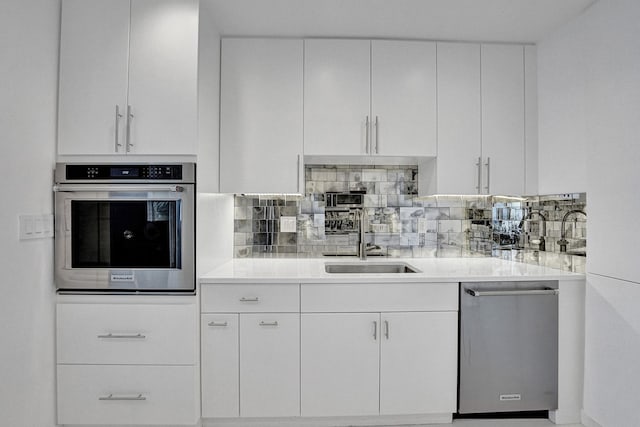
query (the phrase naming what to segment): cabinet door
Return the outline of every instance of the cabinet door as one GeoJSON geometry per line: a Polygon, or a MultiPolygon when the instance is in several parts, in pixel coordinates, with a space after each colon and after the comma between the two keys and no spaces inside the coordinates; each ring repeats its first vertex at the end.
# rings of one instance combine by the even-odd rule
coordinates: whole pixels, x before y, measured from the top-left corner
{"type": "Polygon", "coordinates": [[[300,415],[300,314],[260,313],[262,314],[240,314],[240,416],[245,417],[280,417],[300,415]]]}
{"type": "Polygon", "coordinates": [[[129,96],[128,100],[133,118],[129,117],[131,153],[139,154],[196,154],[197,142],[197,70],[198,48],[198,0],[131,0],[131,30],[129,76],[129,96]]]}
{"type": "Polygon", "coordinates": [[[305,40],[304,81],[304,135],[305,155],[360,155],[369,153],[368,138],[370,126],[366,125],[370,117],[370,40],[305,40]]]}
{"type": "Polygon", "coordinates": [[[202,416],[206,418],[211,417],[239,417],[239,327],[238,314],[210,314],[201,316],[201,366],[202,416]]]}
{"type": "Polygon", "coordinates": [[[524,90],[524,46],[502,45],[482,45],[481,73],[482,77],[482,153],[484,160],[484,175],[483,192],[490,194],[519,195],[524,194],[525,169],[524,146],[525,129],[524,124],[525,115],[524,90]]]}
{"type": "Polygon", "coordinates": [[[380,329],[378,313],[346,313],[338,314],[329,313],[325,314],[301,314],[301,416],[326,416],[375,415],[379,414],[379,347],[380,329]]]}
{"type": "Polygon", "coordinates": [[[376,40],[371,42],[371,105],[373,125],[372,150],[374,154],[397,156],[436,156],[436,43],[412,41],[380,41],[376,40]]]}
{"type": "Polygon", "coordinates": [[[457,375],[457,312],[416,312],[412,313],[383,313],[381,317],[380,399],[380,414],[451,413],[456,411],[457,375]]]}
{"type": "Polygon", "coordinates": [[[478,194],[480,190],[479,172],[482,172],[479,159],[481,155],[481,107],[480,84],[480,44],[438,43],[437,49],[438,91],[438,145],[437,168],[437,194],[478,194]]]}
{"type": "Polygon", "coordinates": [[[129,33],[129,0],[64,0],[62,4],[60,62],[58,133],[58,155],[89,154],[112,154],[125,151],[124,140],[125,118],[116,117],[116,108],[123,116],[126,111],[129,33]]]}
{"type": "Polygon", "coordinates": [[[221,76],[221,106],[220,169],[221,192],[230,193],[295,193],[303,191],[300,186],[303,148],[303,40],[245,39],[224,39],[222,43],[221,76]]]}

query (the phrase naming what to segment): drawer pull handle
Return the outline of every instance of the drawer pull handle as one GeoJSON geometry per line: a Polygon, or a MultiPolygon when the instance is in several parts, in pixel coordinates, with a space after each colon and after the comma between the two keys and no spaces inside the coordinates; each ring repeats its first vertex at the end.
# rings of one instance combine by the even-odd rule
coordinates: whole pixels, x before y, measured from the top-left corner
{"type": "Polygon", "coordinates": [[[253,297],[249,298],[245,297],[241,297],[243,298],[240,298],[240,302],[258,302],[259,300],[259,298],[257,297],[253,297]]]}
{"type": "Polygon", "coordinates": [[[140,393],[136,396],[119,396],[111,394],[107,396],[103,396],[98,398],[98,400],[105,401],[144,401],[148,399],[140,393]]]}
{"type": "Polygon", "coordinates": [[[213,327],[226,327],[228,326],[228,322],[227,321],[223,322],[217,322],[213,321],[208,323],[208,326],[213,327]]]}
{"type": "Polygon", "coordinates": [[[137,334],[116,334],[108,333],[110,334],[103,335],[99,335],[96,337],[103,339],[144,339],[147,337],[144,335],[139,333],[137,334]]]}
{"type": "Polygon", "coordinates": [[[390,333],[389,326],[389,322],[386,320],[384,321],[385,325],[385,337],[388,341],[390,333]]]}
{"type": "Polygon", "coordinates": [[[278,322],[277,321],[269,322],[261,321],[260,324],[260,326],[278,326],[278,322]]]}

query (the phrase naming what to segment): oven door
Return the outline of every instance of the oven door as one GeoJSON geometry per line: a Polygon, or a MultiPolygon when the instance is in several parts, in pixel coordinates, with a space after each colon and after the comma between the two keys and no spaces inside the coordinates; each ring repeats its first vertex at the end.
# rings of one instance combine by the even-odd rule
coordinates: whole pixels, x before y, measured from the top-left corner
{"type": "Polygon", "coordinates": [[[194,241],[194,185],[122,185],[60,185],[56,187],[55,200],[55,280],[59,291],[90,292],[193,292],[195,288],[194,241]]]}

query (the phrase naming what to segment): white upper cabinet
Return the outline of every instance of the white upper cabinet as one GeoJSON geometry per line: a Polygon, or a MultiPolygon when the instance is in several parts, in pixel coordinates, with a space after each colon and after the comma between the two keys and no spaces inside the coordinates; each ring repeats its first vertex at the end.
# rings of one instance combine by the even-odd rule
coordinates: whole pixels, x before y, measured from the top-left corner
{"type": "Polygon", "coordinates": [[[328,40],[305,40],[305,66],[304,131],[305,155],[374,155],[397,156],[436,156],[436,52],[434,43],[406,41],[328,40]]]}
{"type": "Polygon", "coordinates": [[[221,192],[232,193],[297,193],[302,191],[303,115],[303,41],[287,39],[222,39],[221,76],[220,178],[221,182],[221,192]]]}
{"type": "Polygon", "coordinates": [[[413,41],[384,41],[373,40],[371,44],[371,119],[373,124],[372,145],[372,153],[382,155],[405,156],[436,156],[436,43],[413,41]]]}
{"type": "Polygon", "coordinates": [[[437,49],[438,53],[437,69],[438,73],[438,145],[437,168],[437,192],[441,194],[478,194],[480,190],[481,156],[481,99],[480,76],[480,44],[438,43],[437,49]]]}
{"type": "Polygon", "coordinates": [[[64,0],[62,9],[60,65],[58,155],[145,154],[195,154],[197,145],[197,61],[198,39],[198,2],[194,0],[64,0]]]}
{"type": "Polygon", "coordinates": [[[126,114],[127,98],[127,89],[130,0],[64,0],[63,4],[61,28],[58,143],[58,154],[110,154],[125,151],[124,143],[125,118],[117,116],[126,114]]]}
{"type": "Polygon", "coordinates": [[[306,155],[356,155],[369,154],[370,127],[370,40],[320,40],[305,40],[304,71],[304,143],[306,155]]]}
{"type": "Polygon", "coordinates": [[[483,194],[523,195],[525,191],[525,154],[524,150],[525,126],[524,46],[510,45],[482,45],[481,56],[482,129],[483,194]]]}
{"type": "Polygon", "coordinates": [[[539,170],[538,163],[538,111],[537,46],[524,46],[524,51],[525,109],[525,194],[530,195],[539,194],[538,183],[539,170]]]}
{"type": "Polygon", "coordinates": [[[138,154],[197,154],[197,72],[198,50],[198,0],[131,0],[131,29],[129,75],[129,104],[132,110],[133,119],[129,118],[131,152],[138,154]]]}
{"type": "MultiPolygon", "coordinates": [[[[525,102],[524,47],[513,45],[489,45],[446,43],[438,43],[438,148],[436,192],[440,194],[480,194],[521,195],[525,193],[525,102]]],[[[527,105],[527,114],[535,117],[534,101],[527,105]]],[[[530,129],[528,138],[533,142],[535,136],[530,129]]],[[[533,91],[534,82],[526,87],[533,91]]],[[[535,157],[535,150],[531,150],[531,155],[535,157]]]]}

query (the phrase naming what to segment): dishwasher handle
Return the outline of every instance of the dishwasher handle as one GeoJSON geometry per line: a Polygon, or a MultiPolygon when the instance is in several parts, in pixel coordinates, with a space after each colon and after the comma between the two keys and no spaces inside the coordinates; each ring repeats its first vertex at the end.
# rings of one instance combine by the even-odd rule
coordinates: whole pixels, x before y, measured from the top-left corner
{"type": "Polygon", "coordinates": [[[466,293],[474,297],[493,296],[519,296],[542,295],[559,295],[559,289],[545,288],[543,289],[537,289],[531,290],[521,289],[511,290],[489,291],[480,291],[472,289],[466,289],[466,293]]]}

